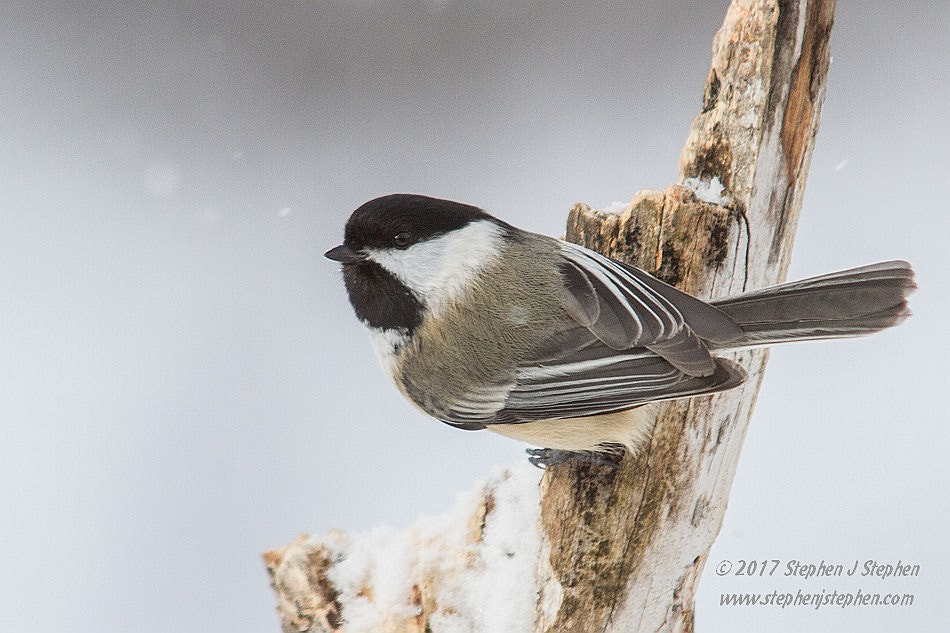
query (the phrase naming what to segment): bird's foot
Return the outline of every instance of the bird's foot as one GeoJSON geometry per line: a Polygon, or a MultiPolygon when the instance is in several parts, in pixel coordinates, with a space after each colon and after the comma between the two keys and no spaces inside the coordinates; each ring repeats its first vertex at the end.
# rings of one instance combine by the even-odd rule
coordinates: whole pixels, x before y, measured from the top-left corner
{"type": "Polygon", "coordinates": [[[529,457],[529,462],[538,468],[545,469],[558,464],[573,460],[599,466],[607,466],[615,469],[619,468],[623,455],[622,451],[618,453],[612,452],[603,453],[588,451],[574,451],[545,448],[530,448],[525,450],[529,457]]]}

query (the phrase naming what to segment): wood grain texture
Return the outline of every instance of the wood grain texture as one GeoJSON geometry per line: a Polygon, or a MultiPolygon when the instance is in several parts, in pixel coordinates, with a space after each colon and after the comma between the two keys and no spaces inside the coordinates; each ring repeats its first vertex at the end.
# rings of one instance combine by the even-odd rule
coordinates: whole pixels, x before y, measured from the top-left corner
{"type": "MultiPolygon", "coordinates": [[[[623,214],[610,216],[577,204],[569,214],[567,239],[644,268],[666,281],[703,298],[715,298],[784,281],[819,117],[829,59],[828,42],[835,3],[827,0],[793,1],[746,0],[733,2],[716,39],[701,113],[695,118],[680,160],[680,180],[697,190],[712,182],[722,186],[721,205],[700,202],[689,189],[677,184],[662,192],[640,192],[623,214]]],[[[693,631],[693,604],[697,582],[724,515],[728,495],[767,356],[765,352],[742,352],[734,357],[751,376],[741,388],[718,395],[664,404],[659,411],[651,441],[638,456],[626,458],[619,471],[571,462],[551,469],[543,479],[542,519],[550,544],[552,566],[565,594],[551,631],[693,631]]]]}

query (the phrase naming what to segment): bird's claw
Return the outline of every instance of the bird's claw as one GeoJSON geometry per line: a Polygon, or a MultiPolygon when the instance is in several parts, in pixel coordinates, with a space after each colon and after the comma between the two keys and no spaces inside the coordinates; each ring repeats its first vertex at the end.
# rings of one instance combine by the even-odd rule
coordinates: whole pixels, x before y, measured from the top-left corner
{"type": "Polygon", "coordinates": [[[536,467],[543,469],[571,460],[575,460],[599,466],[608,466],[616,469],[620,467],[620,460],[622,453],[618,456],[612,453],[601,453],[586,451],[581,452],[546,448],[530,448],[525,450],[529,457],[529,462],[536,467]]]}

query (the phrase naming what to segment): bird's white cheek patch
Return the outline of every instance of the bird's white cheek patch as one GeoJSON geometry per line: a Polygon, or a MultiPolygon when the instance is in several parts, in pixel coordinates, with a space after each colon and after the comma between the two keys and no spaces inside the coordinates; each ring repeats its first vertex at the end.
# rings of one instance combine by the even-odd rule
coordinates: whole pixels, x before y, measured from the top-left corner
{"type": "Polygon", "coordinates": [[[497,260],[504,245],[503,229],[492,221],[480,220],[471,223],[462,228],[416,244],[406,249],[366,249],[368,257],[388,270],[425,302],[430,310],[437,311],[460,294],[480,271],[497,260]]]}

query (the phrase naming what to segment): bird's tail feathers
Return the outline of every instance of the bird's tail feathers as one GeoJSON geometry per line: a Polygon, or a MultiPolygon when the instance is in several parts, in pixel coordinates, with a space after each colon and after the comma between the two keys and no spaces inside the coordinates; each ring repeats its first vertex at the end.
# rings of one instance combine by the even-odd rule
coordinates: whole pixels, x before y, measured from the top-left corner
{"type": "Polygon", "coordinates": [[[723,348],[731,348],[774,344],[785,342],[858,336],[875,332],[898,324],[910,315],[906,297],[916,289],[913,269],[907,261],[894,260],[870,265],[779,285],[712,302],[714,306],[726,314],[742,328],[744,335],[737,340],[713,346],[723,348]]]}

